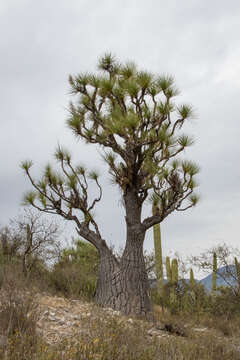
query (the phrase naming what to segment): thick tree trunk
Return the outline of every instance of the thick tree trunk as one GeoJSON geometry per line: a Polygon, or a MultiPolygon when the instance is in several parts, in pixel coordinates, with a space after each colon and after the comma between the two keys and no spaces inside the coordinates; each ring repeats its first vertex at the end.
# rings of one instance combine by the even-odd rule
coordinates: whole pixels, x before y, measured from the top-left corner
{"type": "Polygon", "coordinates": [[[103,306],[112,308],[121,311],[127,315],[132,314],[140,316],[150,316],[152,311],[152,306],[149,294],[149,285],[143,254],[143,244],[145,233],[142,229],[140,218],[140,210],[139,212],[132,200],[136,200],[136,198],[130,200],[131,217],[126,216],[127,228],[127,236],[125,249],[119,263],[108,248],[104,247],[99,251],[100,255],[99,273],[99,277],[97,285],[96,296],[97,303],[103,306]]]}
{"type": "Polygon", "coordinates": [[[146,316],[152,311],[152,307],[149,295],[149,285],[144,261],[142,244],[128,243],[125,249],[120,263],[118,263],[115,257],[110,251],[100,254],[99,274],[96,293],[96,300],[98,304],[106,307],[110,307],[115,310],[118,310],[128,315],[131,314],[142,316],[146,316]]]}
{"type": "Polygon", "coordinates": [[[117,260],[110,250],[104,245],[99,251],[99,257],[100,255],[98,273],[98,278],[96,290],[96,300],[98,304],[107,307],[111,307],[116,310],[116,300],[118,296],[118,292],[116,284],[119,271],[119,264],[117,260]]]}
{"type": "Polygon", "coordinates": [[[149,291],[149,286],[147,274],[143,254],[143,242],[139,237],[136,239],[128,240],[121,260],[121,268],[122,290],[122,295],[124,311],[127,314],[134,314],[142,316],[146,316],[152,312],[152,305],[150,300],[149,291]]]}

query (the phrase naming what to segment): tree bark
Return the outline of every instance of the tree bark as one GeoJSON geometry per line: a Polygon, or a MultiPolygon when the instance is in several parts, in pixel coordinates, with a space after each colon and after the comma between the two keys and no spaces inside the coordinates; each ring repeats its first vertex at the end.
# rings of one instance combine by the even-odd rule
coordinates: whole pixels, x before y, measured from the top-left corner
{"type": "Polygon", "coordinates": [[[99,305],[121,311],[122,312],[127,315],[134,314],[134,315],[145,316],[152,312],[152,307],[149,294],[149,285],[144,260],[142,243],[127,242],[120,264],[110,250],[105,249],[105,251],[100,252],[99,274],[98,279],[96,293],[96,300],[99,305]]]}
{"type": "Polygon", "coordinates": [[[99,253],[99,260],[98,277],[96,289],[96,302],[100,305],[107,307],[112,307],[110,308],[116,309],[116,302],[118,291],[116,284],[119,271],[119,264],[116,258],[108,247],[103,245],[102,249],[98,249],[99,253]]]}
{"type": "Polygon", "coordinates": [[[133,194],[128,194],[128,198],[125,199],[126,209],[126,214],[127,234],[126,245],[121,259],[119,263],[107,246],[99,250],[100,255],[99,274],[96,293],[96,299],[98,304],[120,311],[127,315],[133,314],[134,315],[147,317],[151,315],[152,310],[152,306],[149,294],[149,286],[143,253],[143,245],[145,233],[141,224],[141,209],[139,205],[136,206],[137,197],[133,194]]]}

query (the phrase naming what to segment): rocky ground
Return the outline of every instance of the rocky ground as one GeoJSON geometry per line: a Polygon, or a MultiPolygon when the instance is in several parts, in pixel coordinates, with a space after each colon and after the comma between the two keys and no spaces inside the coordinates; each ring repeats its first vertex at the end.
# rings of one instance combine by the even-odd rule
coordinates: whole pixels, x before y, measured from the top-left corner
{"type": "MultiPolygon", "coordinates": [[[[86,359],[90,359],[90,352],[95,356],[107,352],[118,351],[119,346],[125,355],[138,350],[138,358],[141,359],[141,351],[148,349],[155,351],[162,351],[162,355],[167,355],[166,359],[171,359],[171,352],[186,357],[176,357],[176,359],[240,359],[240,344],[239,331],[226,335],[219,329],[208,326],[203,322],[197,323],[188,318],[172,317],[166,314],[162,315],[158,306],[154,309],[157,320],[152,322],[124,316],[120,312],[101,308],[92,303],[81,300],[76,300],[44,294],[36,294],[31,302],[35,305],[31,308],[34,315],[37,310],[37,333],[47,347],[47,351],[53,351],[53,353],[61,354],[61,359],[75,359],[72,352],[79,348],[87,352],[86,359]],[[199,351],[204,353],[202,357],[199,351]]],[[[0,347],[7,345],[7,338],[4,334],[0,334],[0,347]]],[[[0,294],[0,303],[4,298],[4,294],[0,294]]],[[[33,295],[29,294],[31,299],[33,295]]],[[[28,313],[27,317],[32,315],[28,313]]]]}
{"type": "MultiPolygon", "coordinates": [[[[108,321],[114,317],[120,325],[123,323],[127,326],[145,327],[147,336],[162,338],[173,336],[177,336],[186,337],[189,331],[188,325],[179,326],[175,324],[165,323],[157,321],[155,322],[147,322],[129,317],[124,316],[119,312],[109,308],[101,309],[92,303],[76,300],[67,299],[62,297],[54,297],[46,295],[37,295],[36,298],[39,305],[39,319],[37,323],[37,328],[39,333],[48,344],[56,344],[66,338],[73,338],[80,335],[89,335],[89,320],[94,321],[108,321]]],[[[198,334],[205,333],[209,330],[205,327],[194,327],[191,330],[198,334]]]]}
{"type": "MultiPolygon", "coordinates": [[[[82,335],[89,336],[89,321],[94,322],[104,321],[106,322],[113,318],[115,318],[119,324],[124,324],[127,326],[146,326],[146,335],[162,337],[170,336],[169,331],[165,329],[164,325],[159,323],[157,325],[151,322],[147,322],[123,316],[120,312],[113,310],[109,308],[105,309],[101,309],[94,304],[78,300],[73,300],[60,297],[53,297],[46,295],[37,295],[36,298],[39,305],[39,319],[37,323],[37,328],[38,332],[48,344],[56,344],[63,341],[63,339],[69,338],[73,339],[82,335]]],[[[171,329],[173,333],[178,329],[171,329]]]]}
{"type": "Polygon", "coordinates": [[[157,321],[155,322],[148,322],[124,316],[119,312],[111,309],[101,309],[94,304],[78,300],[67,299],[62,297],[54,297],[46,295],[37,295],[36,298],[39,305],[39,319],[37,323],[37,331],[49,345],[56,345],[63,342],[65,339],[73,341],[78,341],[80,337],[90,338],[95,335],[91,331],[92,326],[89,326],[90,322],[98,324],[107,323],[113,318],[119,324],[124,324],[124,326],[139,329],[144,329],[146,336],[149,340],[158,338],[162,340],[171,341],[175,338],[180,338],[184,341],[192,341],[188,339],[214,336],[217,342],[226,344],[229,350],[239,351],[239,360],[240,358],[240,348],[238,340],[234,339],[225,338],[216,331],[203,326],[196,326],[194,327],[189,324],[181,324],[181,326],[171,323],[157,321]]]}

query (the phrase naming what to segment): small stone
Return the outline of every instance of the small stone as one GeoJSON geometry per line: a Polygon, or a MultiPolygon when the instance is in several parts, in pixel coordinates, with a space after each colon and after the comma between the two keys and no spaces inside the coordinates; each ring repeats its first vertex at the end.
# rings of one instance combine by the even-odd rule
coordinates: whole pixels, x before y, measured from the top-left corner
{"type": "Polygon", "coordinates": [[[63,318],[59,320],[58,323],[60,325],[64,325],[65,323],[65,318],[63,318]]]}
{"type": "Polygon", "coordinates": [[[159,338],[164,337],[169,337],[169,335],[166,331],[162,330],[158,329],[160,328],[155,327],[150,329],[147,332],[148,335],[150,336],[154,336],[159,338]]]}
{"type": "Polygon", "coordinates": [[[162,332],[154,328],[151,328],[151,329],[147,331],[147,334],[150,336],[158,336],[162,335],[162,332]]]}
{"type": "Polygon", "coordinates": [[[47,318],[51,321],[57,321],[57,318],[53,316],[50,316],[47,318]]]}
{"type": "Polygon", "coordinates": [[[205,328],[207,327],[203,328],[193,328],[193,331],[199,332],[203,332],[209,329],[205,328]]]}

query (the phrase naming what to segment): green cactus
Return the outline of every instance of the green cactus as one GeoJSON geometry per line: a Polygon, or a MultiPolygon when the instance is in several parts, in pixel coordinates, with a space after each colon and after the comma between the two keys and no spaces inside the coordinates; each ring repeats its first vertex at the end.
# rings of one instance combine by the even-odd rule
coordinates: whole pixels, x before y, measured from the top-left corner
{"type": "Polygon", "coordinates": [[[216,287],[217,277],[217,256],[215,252],[213,254],[213,265],[212,280],[212,292],[215,293],[216,291],[217,285],[216,287]]]}
{"type": "Polygon", "coordinates": [[[194,273],[192,267],[190,270],[190,285],[192,289],[195,285],[196,283],[196,282],[194,278],[194,273]]]}
{"type": "Polygon", "coordinates": [[[178,263],[177,259],[174,258],[172,261],[171,271],[172,273],[172,282],[175,284],[177,284],[179,279],[178,278],[178,263]]]}
{"type": "MultiPolygon", "coordinates": [[[[154,236],[154,241],[155,261],[156,270],[157,282],[157,287],[159,294],[161,293],[164,285],[163,266],[162,253],[161,234],[160,224],[156,224],[153,228],[154,236]]],[[[156,212],[156,206],[154,203],[152,210],[154,216],[156,212]]]]}
{"type": "Polygon", "coordinates": [[[172,271],[170,261],[170,259],[167,255],[166,260],[166,269],[167,279],[168,283],[171,283],[172,281],[172,271]]]}
{"type": "Polygon", "coordinates": [[[235,262],[236,274],[237,275],[238,287],[240,291],[240,264],[237,259],[236,257],[234,258],[235,262]]]}

